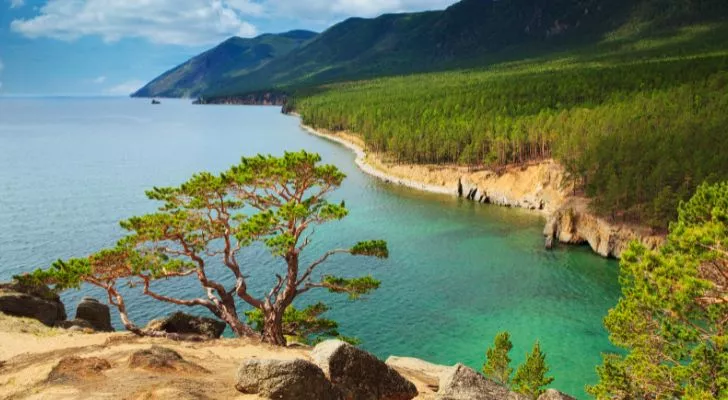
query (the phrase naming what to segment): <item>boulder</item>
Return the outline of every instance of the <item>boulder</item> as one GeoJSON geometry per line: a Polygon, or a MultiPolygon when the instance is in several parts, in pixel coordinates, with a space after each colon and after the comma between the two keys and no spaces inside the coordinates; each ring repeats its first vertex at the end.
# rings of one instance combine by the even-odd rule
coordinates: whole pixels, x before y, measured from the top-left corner
{"type": "Polygon", "coordinates": [[[109,306],[101,303],[96,299],[88,297],[84,297],[77,307],[76,316],[76,320],[81,320],[88,321],[94,330],[104,332],[112,332],[114,329],[111,324],[111,319],[109,306]]]}
{"type": "Polygon", "coordinates": [[[66,316],[65,308],[57,294],[45,286],[36,286],[26,285],[16,281],[15,282],[0,284],[0,312],[13,316],[29,318],[35,319],[50,327],[55,326],[57,322],[65,320],[66,316]]]}
{"type": "Polygon", "coordinates": [[[437,400],[525,400],[528,398],[510,391],[505,387],[493,382],[474,370],[461,364],[458,364],[442,377],[440,383],[440,387],[436,397],[437,400]]]}
{"type": "Polygon", "coordinates": [[[403,374],[422,382],[435,391],[439,390],[440,379],[451,371],[455,367],[432,364],[426,361],[415,358],[390,356],[386,361],[386,364],[403,374]]]}
{"type": "Polygon", "coordinates": [[[187,361],[178,353],[170,349],[158,346],[152,346],[150,349],[137,351],[131,355],[128,362],[129,368],[136,368],[154,372],[160,372],[165,373],[172,372],[195,373],[209,373],[209,371],[202,367],[193,363],[187,361]]]}
{"type": "Polygon", "coordinates": [[[245,394],[256,394],[261,397],[272,399],[323,400],[343,400],[341,392],[332,385],[326,378],[322,370],[311,362],[299,359],[295,360],[266,360],[248,359],[243,362],[238,371],[236,389],[245,394]]]}
{"type": "Polygon", "coordinates": [[[343,393],[346,400],[409,400],[417,396],[418,392],[414,384],[404,378],[394,369],[372,355],[349,344],[336,340],[330,340],[321,343],[315,347],[311,354],[314,361],[343,393]]]}
{"type": "Polygon", "coordinates": [[[48,376],[47,382],[54,384],[64,384],[74,382],[80,382],[104,377],[103,371],[111,369],[111,364],[105,359],[94,357],[90,358],[70,357],[61,360],[52,370],[48,376]]]}
{"type": "Polygon", "coordinates": [[[553,389],[549,389],[544,393],[538,397],[538,400],[576,400],[575,398],[565,394],[553,389]]]}
{"type": "Polygon", "coordinates": [[[208,337],[212,339],[220,338],[226,327],[224,322],[210,318],[189,315],[181,312],[177,312],[165,318],[153,320],[146,326],[145,330],[160,331],[169,333],[173,333],[185,335],[199,335],[208,337]]]}

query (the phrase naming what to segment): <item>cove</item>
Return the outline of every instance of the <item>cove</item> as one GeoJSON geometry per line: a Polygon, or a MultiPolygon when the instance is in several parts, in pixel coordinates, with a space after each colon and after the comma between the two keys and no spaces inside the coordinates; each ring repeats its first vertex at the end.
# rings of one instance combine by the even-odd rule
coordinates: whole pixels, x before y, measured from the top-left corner
{"type": "MultiPolygon", "coordinates": [[[[123,235],[117,221],[154,210],[156,205],[145,198],[144,191],[153,187],[179,184],[197,171],[218,172],[237,162],[241,155],[275,154],[303,149],[321,154],[324,161],[338,166],[349,177],[331,200],[345,200],[352,214],[342,222],[319,228],[307,256],[313,258],[326,250],[369,239],[386,239],[392,256],[386,261],[339,257],[326,268],[354,276],[370,273],[383,282],[382,288],[363,301],[353,303],[343,297],[314,292],[302,298],[302,305],[321,300],[333,306],[329,316],[340,322],[341,333],[362,339],[362,347],[384,358],[390,355],[412,356],[443,364],[462,362],[480,370],[486,348],[500,330],[510,330],[514,340],[513,363],[520,363],[535,340],[540,340],[556,379],[553,386],[582,398],[584,384],[593,383],[601,352],[612,350],[601,320],[618,299],[617,262],[596,257],[586,248],[543,249],[542,217],[526,211],[474,204],[450,197],[417,192],[383,183],[360,172],[354,164],[354,154],[342,146],[307,134],[296,118],[284,116],[274,107],[192,106],[189,102],[168,100],[153,108],[144,100],[114,99],[0,99],[0,240],[0,280],[39,267],[46,267],[57,258],[80,257],[115,243],[123,235]]],[[[281,265],[258,247],[247,250],[246,265],[253,289],[261,290],[272,282],[271,270],[281,265]]],[[[171,307],[143,297],[129,295],[131,315],[139,324],[172,311],[171,307]]],[[[185,298],[200,295],[196,281],[184,280],[162,285],[162,290],[185,298]]],[[[88,294],[104,300],[101,293],[88,289],[63,294],[70,316],[80,298],[88,294]]]]}

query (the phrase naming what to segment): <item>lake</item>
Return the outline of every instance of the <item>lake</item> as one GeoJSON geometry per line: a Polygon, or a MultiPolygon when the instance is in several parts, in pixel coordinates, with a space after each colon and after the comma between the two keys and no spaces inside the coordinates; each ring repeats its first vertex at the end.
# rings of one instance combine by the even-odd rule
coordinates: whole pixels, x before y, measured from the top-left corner
{"type": "MultiPolygon", "coordinates": [[[[298,118],[285,116],[275,107],[193,106],[189,102],[167,100],[154,108],[145,100],[103,98],[85,99],[57,98],[0,100],[0,280],[49,264],[58,258],[81,257],[114,243],[123,236],[118,220],[153,211],[158,205],[146,199],[144,191],[155,186],[177,185],[198,171],[220,172],[238,161],[242,155],[275,154],[303,149],[321,154],[325,162],[336,165],[349,176],[342,187],[332,197],[333,201],[345,200],[351,214],[345,220],[319,229],[307,256],[311,259],[329,249],[371,239],[386,239],[392,256],[386,261],[340,257],[323,270],[353,276],[370,273],[382,281],[382,287],[363,301],[353,302],[344,297],[312,291],[297,304],[306,305],[323,299],[334,308],[327,315],[339,322],[342,333],[363,340],[362,347],[385,359],[389,355],[408,355],[443,364],[462,362],[480,370],[486,349],[499,331],[510,330],[514,340],[513,362],[520,363],[535,340],[540,340],[556,380],[553,386],[582,398],[584,385],[596,380],[595,367],[601,361],[600,353],[613,350],[601,321],[618,299],[618,263],[595,256],[586,248],[561,248],[546,252],[542,238],[543,217],[527,211],[475,204],[451,197],[422,193],[386,184],[361,173],[354,164],[354,155],[344,147],[307,134],[299,126],[298,118]]],[[[273,283],[272,270],[282,266],[258,247],[248,250],[245,263],[254,290],[260,292],[273,283]]],[[[139,325],[174,310],[171,306],[130,294],[131,315],[139,325]]],[[[198,297],[201,293],[196,281],[184,280],[163,285],[163,291],[183,297],[198,297]]],[[[80,291],[62,295],[70,317],[81,297],[89,294],[103,300],[102,293],[86,288],[80,291]]]]}

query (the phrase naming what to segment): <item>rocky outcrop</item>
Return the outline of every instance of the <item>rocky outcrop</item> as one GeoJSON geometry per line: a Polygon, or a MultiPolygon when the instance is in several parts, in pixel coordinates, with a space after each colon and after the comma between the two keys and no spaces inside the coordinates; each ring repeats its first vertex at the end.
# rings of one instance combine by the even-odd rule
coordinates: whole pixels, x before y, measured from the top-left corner
{"type": "Polygon", "coordinates": [[[540,396],[539,396],[538,400],[576,400],[575,398],[565,394],[553,389],[548,389],[547,391],[540,396]]]}
{"type": "Polygon", "coordinates": [[[510,392],[507,388],[496,383],[486,378],[472,369],[461,364],[459,364],[450,369],[448,373],[441,378],[439,390],[436,395],[436,400],[527,400],[527,398],[514,392],[510,392]]]}
{"type": "Polygon", "coordinates": [[[641,241],[647,248],[654,249],[664,243],[664,236],[652,233],[648,229],[620,224],[614,224],[603,218],[598,217],[588,210],[588,200],[579,198],[573,198],[550,216],[545,227],[544,232],[546,247],[549,248],[558,242],[566,244],[588,244],[595,252],[604,257],[610,257],[619,258],[633,240],[641,241]]]}
{"type": "Polygon", "coordinates": [[[454,367],[433,364],[423,360],[415,358],[390,356],[386,361],[387,365],[393,368],[402,374],[418,380],[426,384],[431,390],[436,391],[439,389],[440,381],[443,377],[449,374],[454,367]]]}
{"type": "Polygon", "coordinates": [[[153,345],[150,349],[142,350],[136,352],[131,355],[128,362],[129,368],[136,368],[154,372],[170,373],[172,372],[195,373],[208,373],[209,371],[193,363],[187,361],[178,353],[173,350],[163,347],[153,345]]]}
{"type": "Polygon", "coordinates": [[[165,318],[154,320],[149,323],[144,330],[149,331],[153,331],[164,332],[173,334],[203,336],[212,339],[220,338],[226,328],[226,323],[210,318],[189,315],[181,312],[177,312],[165,318]]]}
{"type": "Polygon", "coordinates": [[[0,284],[0,312],[17,317],[23,317],[36,319],[46,325],[53,327],[59,322],[65,320],[67,316],[64,306],[57,294],[45,286],[40,286],[26,285],[16,281],[14,282],[0,284]]]}
{"type": "Polygon", "coordinates": [[[417,396],[418,392],[414,384],[404,378],[395,370],[369,353],[343,342],[335,340],[330,340],[317,345],[311,354],[314,361],[324,372],[334,385],[342,391],[346,399],[357,400],[409,400],[417,396]]]}
{"type": "Polygon", "coordinates": [[[109,306],[101,303],[96,299],[89,297],[84,297],[77,307],[76,316],[76,320],[83,320],[88,322],[94,330],[102,332],[112,332],[114,329],[111,324],[111,319],[109,306]]]}
{"type": "Polygon", "coordinates": [[[110,362],[104,359],[95,357],[87,358],[73,357],[69,357],[61,360],[52,370],[48,376],[47,382],[53,384],[66,384],[70,382],[80,382],[104,377],[103,372],[104,371],[112,368],[110,362]]]}
{"type": "Polygon", "coordinates": [[[324,400],[342,400],[343,396],[339,390],[327,380],[322,370],[311,362],[299,359],[295,360],[260,360],[250,359],[244,361],[238,371],[236,389],[245,394],[253,394],[270,399],[324,400]]]}

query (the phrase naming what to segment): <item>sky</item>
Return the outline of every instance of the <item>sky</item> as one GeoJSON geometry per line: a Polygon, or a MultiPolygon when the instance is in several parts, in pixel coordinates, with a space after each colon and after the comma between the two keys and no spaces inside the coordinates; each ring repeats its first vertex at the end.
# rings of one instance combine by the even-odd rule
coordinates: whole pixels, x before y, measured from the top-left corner
{"type": "Polygon", "coordinates": [[[0,95],[128,95],[155,77],[231,36],[253,37],[263,33],[276,33],[299,28],[320,32],[348,17],[374,17],[384,13],[443,9],[456,0],[0,0],[0,95]]]}

